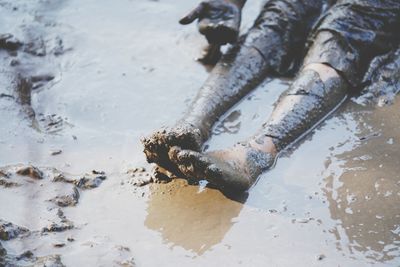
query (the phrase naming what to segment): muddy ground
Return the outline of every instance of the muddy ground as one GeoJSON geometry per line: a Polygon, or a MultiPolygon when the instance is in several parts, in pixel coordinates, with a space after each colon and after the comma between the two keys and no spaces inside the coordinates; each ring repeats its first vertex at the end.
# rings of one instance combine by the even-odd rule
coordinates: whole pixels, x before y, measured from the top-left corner
{"type": "MultiPolygon", "coordinates": [[[[184,111],[190,100],[207,76],[209,70],[194,60],[206,43],[193,26],[184,27],[177,24],[178,19],[198,1],[148,0],[93,1],[67,0],[0,0],[0,209],[0,266],[187,266],[400,266],[400,124],[400,99],[395,99],[393,105],[381,107],[351,99],[310,135],[282,155],[274,169],[264,175],[241,201],[233,201],[215,190],[186,183],[182,178],[166,183],[149,183],[152,166],[146,164],[139,139],[161,126],[173,123],[184,111]]],[[[290,79],[269,79],[220,120],[206,149],[223,148],[252,134],[272,110],[273,104],[290,83],[290,79]]],[[[245,8],[243,30],[250,26],[260,7],[262,1],[253,1],[245,8]]]]}

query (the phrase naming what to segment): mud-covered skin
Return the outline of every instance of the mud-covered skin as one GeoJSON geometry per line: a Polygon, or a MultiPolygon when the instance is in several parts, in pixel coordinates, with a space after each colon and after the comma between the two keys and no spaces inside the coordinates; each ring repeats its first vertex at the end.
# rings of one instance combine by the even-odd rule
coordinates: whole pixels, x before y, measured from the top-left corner
{"type": "MultiPolygon", "coordinates": [[[[280,102],[269,120],[263,125],[262,130],[253,137],[254,141],[262,146],[264,139],[272,139],[276,149],[280,151],[310,130],[336,107],[346,96],[349,85],[355,87],[363,72],[358,67],[361,61],[358,56],[368,52],[368,57],[364,60],[370,60],[380,52],[388,49],[393,38],[391,29],[386,37],[381,31],[394,24],[394,17],[397,13],[386,10],[384,6],[389,4],[390,0],[377,4],[372,1],[359,1],[351,2],[343,0],[336,3],[321,19],[314,30],[314,39],[302,66],[314,63],[325,64],[336,70],[340,76],[335,75],[326,80],[322,81],[318,73],[310,70],[302,70],[297,79],[280,102]],[[340,17],[345,23],[345,28],[360,26],[365,29],[358,33],[365,44],[366,48],[358,46],[350,39],[355,37],[344,38],[347,32],[340,28],[340,17]],[[372,18],[363,18],[373,10],[381,10],[390,12],[387,19],[382,14],[372,18]],[[385,40],[384,36],[389,42],[389,46],[379,48],[380,41],[385,40]],[[376,38],[362,39],[367,32],[376,34],[376,38]],[[360,19],[359,23],[348,17],[350,13],[360,19]],[[330,11],[336,10],[337,14],[330,11]],[[354,51],[356,56],[350,53],[354,51]]],[[[282,74],[294,67],[303,50],[303,46],[313,21],[321,13],[322,1],[291,1],[277,0],[267,2],[262,12],[247,35],[222,58],[198,93],[183,120],[201,131],[203,138],[207,138],[212,125],[220,116],[241,99],[271,72],[282,74]]],[[[229,177],[235,177],[230,173],[237,168],[215,160],[216,155],[208,156],[197,154],[197,156],[185,157],[185,163],[177,165],[181,171],[197,178],[206,177],[208,172],[212,183],[217,183],[215,177],[223,177],[222,173],[229,177]],[[203,165],[213,165],[212,172],[203,165]]],[[[157,162],[157,157],[168,160],[167,156],[160,156],[159,152],[168,153],[168,147],[180,146],[179,142],[165,145],[165,141],[154,140],[154,143],[162,144],[163,150],[154,150],[149,152],[153,162],[157,162]]],[[[241,176],[245,185],[249,179],[241,176]]],[[[234,182],[240,188],[246,187],[234,182]]],[[[240,163],[247,162],[244,158],[240,163]]],[[[250,177],[254,181],[257,177],[250,177]]]]}
{"type": "Polygon", "coordinates": [[[151,136],[143,138],[141,141],[144,147],[144,152],[149,163],[155,163],[160,166],[164,168],[173,172],[178,172],[178,169],[171,163],[169,158],[168,153],[171,147],[178,145],[183,147],[189,149],[196,151],[200,151],[204,138],[201,133],[201,131],[192,124],[183,123],[179,123],[174,127],[170,128],[166,127],[158,131],[154,132],[151,136]]]}
{"type": "Polygon", "coordinates": [[[312,26],[321,13],[325,2],[320,0],[297,0],[293,1],[287,0],[272,0],[266,2],[252,29],[249,32],[244,45],[254,48],[260,52],[273,72],[282,75],[295,70],[304,53],[304,47],[308,36],[312,26]],[[267,36],[267,39],[260,38],[260,36],[267,36]]]}
{"type": "Polygon", "coordinates": [[[236,191],[245,191],[254,183],[261,173],[272,167],[277,153],[306,133],[337,106],[346,96],[348,85],[346,81],[339,76],[332,77],[322,82],[319,74],[315,70],[306,69],[301,72],[298,77],[280,101],[267,122],[258,133],[243,145],[237,145],[230,149],[201,153],[176,148],[172,148],[169,155],[171,159],[186,176],[201,179],[205,179],[223,190],[227,188],[236,191]],[[253,141],[262,148],[268,138],[272,139],[276,151],[263,152],[250,145],[253,141]]]}
{"type": "Polygon", "coordinates": [[[287,55],[293,55],[298,49],[296,40],[306,40],[308,25],[314,21],[318,15],[322,4],[318,1],[310,1],[304,7],[295,9],[296,5],[302,5],[304,1],[280,1],[276,0],[268,3],[247,35],[242,37],[240,41],[227,52],[213,69],[210,75],[198,92],[184,116],[175,127],[163,129],[142,140],[147,160],[170,170],[175,167],[169,162],[168,153],[169,149],[174,146],[179,146],[183,149],[200,150],[202,144],[209,136],[211,128],[218,119],[222,115],[235,104],[264,80],[269,73],[286,72],[283,68],[293,66],[292,61],[288,59],[287,55]],[[280,11],[281,2],[285,3],[290,7],[280,11]]]}
{"type": "Polygon", "coordinates": [[[176,170],[170,162],[168,155],[169,149],[174,146],[179,146],[184,149],[190,149],[196,151],[200,151],[201,146],[205,140],[207,140],[212,126],[219,117],[235,103],[243,97],[259,83],[264,79],[268,69],[263,58],[256,49],[245,46],[237,46],[223,57],[219,63],[215,66],[211,74],[198,93],[184,117],[175,127],[162,129],[156,132],[149,137],[142,139],[146,156],[148,162],[157,164],[169,170],[174,171],[176,170]]]}
{"type": "MultiPolygon", "coordinates": [[[[275,61],[274,70],[279,73],[286,72],[295,59],[299,59],[306,39],[309,31],[316,18],[320,15],[323,4],[327,1],[313,0],[298,0],[294,1],[280,0],[273,0],[266,3],[257,19],[253,28],[249,33],[251,35],[247,44],[254,47],[264,54],[264,57],[271,61],[275,61]],[[274,47],[270,45],[271,39],[281,39],[281,44],[274,47]],[[259,34],[269,36],[269,42],[259,38],[259,34]]],[[[241,0],[237,1],[230,1],[214,0],[212,1],[202,2],[198,7],[180,21],[183,25],[192,22],[194,19],[199,18],[199,30],[207,39],[210,45],[201,61],[206,64],[214,64],[220,57],[219,46],[228,43],[234,43],[239,33],[241,14],[241,10],[245,1],[241,0]]]]}
{"type": "Polygon", "coordinates": [[[239,32],[241,17],[241,10],[246,0],[210,0],[201,2],[194,10],[180,20],[180,23],[185,25],[190,23],[197,19],[199,20],[198,23],[199,32],[205,36],[210,44],[215,45],[222,45],[228,43],[234,43],[237,39],[239,32]]]}
{"type": "Polygon", "coordinates": [[[304,64],[308,64],[318,62],[325,62],[340,72],[349,82],[354,88],[360,86],[363,77],[369,66],[370,61],[376,56],[378,56],[397,48],[400,37],[397,30],[400,26],[400,1],[396,0],[337,0],[335,4],[321,17],[313,28],[313,32],[310,37],[310,43],[316,42],[316,36],[321,36],[320,32],[329,32],[334,35],[329,36],[323,40],[324,46],[313,52],[304,60],[304,64]]]}
{"type": "Polygon", "coordinates": [[[219,61],[222,56],[222,52],[220,51],[221,47],[220,45],[216,44],[210,44],[210,45],[206,47],[203,51],[203,53],[202,57],[197,59],[197,60],[206,65],[214,65],[219,61]]]}
{"type": "Polygon", "coordinates": [[[262,129],[258,135],[256,135],[255,140],[260,140],[264,136],[271,137],[278,151],[283,149],[293,142],[303,134],[310,130],[325,116],[331,111],[346,97],[348,86],[347,82],[342,77],[333,77],[323,82],[320,78],[318,73],[312,70],[303,70],[274,110],[269,120],[264,124],[262,129]]]}
{"type": "Polygon", "coordinates": [[[185,149],[190,149],[196,151],[200,151],[201,146],[208,137],[212,126],[219,117],[235,103],[238,101],[264,79],[268,69],[264,59],[256,49],[245,46],[237,46],[228,52],[214,68],[211,74],[198,93],[187,112],[177,125],[171,128],[165,128],[156,132],[149,137],[142,139],[146,156],[148,162],[157,164],[169,170],[176,170],[170,162],[168,155],[169,149],[174,146],[179,146],[185,149]]]}
{"type": "Polygon", "coordinates": [[[236,103],[263,81],[269,73],[278,72],[284,72],[283,65],[288,67],[292,64],[288,60],[287,55],[292,54],[298,50],[297,43],[292,40],[305,40],[307,33],[307,28],[318,15],[321,7],[320,1],[316,1],[315,5],[306,5],[301,9],[288,4],[292,8],[287,8],[283,10],[278,9],[282,2],[287,3],[291,2],[299,4],[306,1],[284,1],[269,1],[246,36],[236,45],[222,57],[221,61],[217,64],[189,107],[183,120],[191,123],[200,129],[205,137],[208,137],[210,129],[217,119],[236,103]],[[300,25],[304,25],[302,29],[300,25]]]}
{"type": "Polygon", "coordinates": [[[204,49],[202,58],[197,59],[205,65],[215,65],[222,56],[220,49],[222,45],[229,43],[235,43],[239,35],[240,24],[241,20],[241,10],[246,0],[211,0],[201,2],[194,10],[180,20],[180,23],[184,25],[189,24],[198,18],[198,26],[199,32],[205,36],[209,44],[209,46],[204,49]]]}
{"type": "Polygon", "coordinates": [[[242,192],[248,190],[262,172],[268,170],[274,163],[276,155],[266,153],[253,149],[248,145],[239,143],[232,148],[228,150],[213,151],[208,153],[201,153],[189,150],[183,150],[178,147],[174,147],[170,150],[169,155],[171,159],[179,168],[181,172],[189,178],[200,179],[205,179],[222,191],[235,192],[242,192]]]}

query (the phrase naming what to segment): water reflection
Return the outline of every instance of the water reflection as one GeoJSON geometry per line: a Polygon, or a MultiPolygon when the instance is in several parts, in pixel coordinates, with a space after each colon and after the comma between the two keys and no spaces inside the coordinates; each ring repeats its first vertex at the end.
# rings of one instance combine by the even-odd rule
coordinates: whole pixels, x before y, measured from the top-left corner
{"type": "Polygon", "coordinates": [[[225,133],[233,134],[237,134],[239,132],[241,124],[240,118],[241,114],[241,110],[235,110],[230,113],[217,125],[213,131],[213,135],[219,135],[225,133]]]}
{"type": "Polygon", "coordinates": [[[400,159],[400,146],[394,140],[400,140],[400,132],[398,121],[400,116],[398,112],[399,100],[396,104],[390,107],[379,108],[368,114],[360,112],[354,115],[359,124],[359,142],[357,147],[350,151],[341,153],[333,156],[328,167],[331,174],[325,179],[326,183],[325,193],[328,201],[331,217],[339,222],[330,232],[335,235],[337,242],[337,250],[350,253],[354,258],[359,252],[372,261],[386,262],[393,260],[400,255],[400,167],[396,159],[400,159]],[[362,137],[376,131],[381,132],[378,136],[368,139],[362,137]]]}
{"type": "Polygon", "coordinates": [[[150,189],[150,193],[147,210],[148,214],[145,223],[148,228],[160,232],[165,243],[170,243],[172,247],[179,246],[196,254],[201,255],[215,245],[220,243],[231,228],[234,223],[233,219],[238,217],[243,205],[236,201],[232,201],[218,191],[210,188],[199,189],[199,186],[192,186],[187,184],[186,181],[178,179],[166,184],[153,184],[150,189]]]}
{"type": "MultiPolygon", "coordinates": [[[[309,234],[308,238],[313,245],[321,243],[329,260],[348,263],[355,259],[354,265],[361,266],[365,263],[375,264],[380,263],[389,264],[398,262],[400,254],[400,168],[398,164],[400,156],[400,134],[399,115],[400,100],[393,105],[382,108],[362,107],[349,102],[331,118],[279,160],[278,165],[264,176],[250,192],[246,205],[256,208],[255,217],[245,218],[245,211],[239,219],[242,208],[240,202],[230,200],[218,191],[211,189],[200,191],[198,186],[188,186],[179,181],[166,185],[153,185],[149,200],[148,215],[145,223],[147,227],[160,233],[164,241],[172,247],[177,246],[201,255],[223,241],[228,232],[235,234],[231,231],[233,220],[241,222],[256,221],[255,227],[261,227],[260,214],[271,214],[280,220],[281,229],[275,236],[291,233],[285,242],[303,242],[304,229],[315,223],[314,234],[309,234]]],[[[263,103],[271,102],[273,90],[259,90],[252,95],[259,97],[254,99],[246,99],[222,120],[218,129],[222,129],[226,121],[231,125],[240,125],[235,134],[225,130],[215,134],[209,143],[210,149],[216,149],[228,146],[234,141],[243,139],[256,129],[271,107],[260,112],[257,108],[263,103]]],[[[261,246],[266,248],[278,244],[260,237],[261,246]]],[[[304,249],[304,255],[310,253],[309,249],[304,249]]],[[[242,235],[248,232],[237,231],[242,235]]],[[[279,89],[284,89],[283,83],[279,89]]],[[[236,229],[241,229],[239,224],[236,229]]]]}

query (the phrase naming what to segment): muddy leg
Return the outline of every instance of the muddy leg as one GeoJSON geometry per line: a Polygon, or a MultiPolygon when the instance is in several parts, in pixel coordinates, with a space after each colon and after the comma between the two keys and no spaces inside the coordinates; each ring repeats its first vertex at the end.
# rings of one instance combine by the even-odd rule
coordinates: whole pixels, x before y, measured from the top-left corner
{"type": "Polygon", "coordinates": [[[253,88],[261,81],[263,80],[267,72],[267,66],[263,58],[257,50],[251,47],[242,45],[237,47],[233,50],[220,61],[213,70],[208,79],[200,89],[195,99],[191,104],[185,115],[172,128],[164,128],[154,133],[149,137],[142,140],[145,152],[148,162],[153,162],[171,171],[175,171],[174,167],[170,162],[168,155],[169,149],[173,146],[178,146],[196,151],[200,151],[203,142],[208,138],[211,127],[218,118],[221,115],[253,88]]]}
{"type": "MultiPolygon", "coordinates": [[[[204,154],[175,147],[171,149],[169,154],[172,159],[186,176],[200,179],[204,179],[224,190],[234,190],[243,191],[248,189],[256,180],[259,175],[272,166],[278,153],[310,130],[321,120],[339,105],[345,97],[349,85],[334,68],[322,63],[314,63],[304,66],[296,79],[277,105],[268,121],[263,125],[259,132],[249,139],[229,149],[209,152],[204,154]]],[[[320,45],[317,38],[315,45],[320,45]]]]}
{"type": "Polygon", "coordinates": [[[156,132],[149,137],[143,139],[144,149],[148,162],[153,162],[167,169],[174,170],[174,166],[167,155],[171,147],[177,146],[199,152],[203,143],[208,137],[212,126],[218,118],[259,84],[270,73],[281,73],[287,71],[292,66],[296,53],[305,41],[311,22],[318,16],[321,6],[321,1],[301,1],[271,0],[265,6],[262,12],[246,36],[224,56],[215,67],[191,104],[183,118],[177,122],[173,128],[166,128],[156,132]]]}

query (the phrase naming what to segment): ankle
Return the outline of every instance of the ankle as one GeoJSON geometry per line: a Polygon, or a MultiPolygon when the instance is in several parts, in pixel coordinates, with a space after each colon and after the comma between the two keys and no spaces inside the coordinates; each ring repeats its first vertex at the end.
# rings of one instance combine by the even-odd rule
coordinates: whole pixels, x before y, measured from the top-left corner
{"type": "Polygon", "coordinates": [[[202,124],[203,123],[193,122],[192,120],[184,118],[185,119],[183,119],[179,121],[175,124],[175,128],[182,128],[187,129],[192,132],[199,135],[202,143],[206,141],[209,137],[210,130],[209,128],[211,127],[208,127],[202,124]]]}
{"type": "Polygon", "coordinates": [[[250,143],[249,142],[247,148],[246,146],[245,158],[245,162],[246,168],[250,176],[252,183],[256,180],[259,175],[272,167],[275,161],[277,154],[276,152],[272,151],[268,151],[259,149],[258,147],[254,147],[250,145],[250,143]]]}

